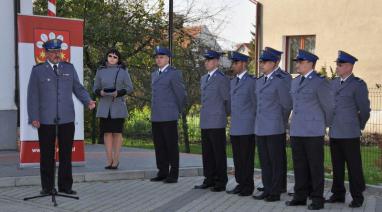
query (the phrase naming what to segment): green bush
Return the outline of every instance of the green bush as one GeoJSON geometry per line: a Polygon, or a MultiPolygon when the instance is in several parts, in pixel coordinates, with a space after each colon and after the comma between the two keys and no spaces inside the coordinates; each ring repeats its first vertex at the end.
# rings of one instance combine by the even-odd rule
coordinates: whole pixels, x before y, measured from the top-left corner
{"type": "Polygon", "coordinates": [[[151,137],[151,131],[150,112],[151,114],[149,107],[146,106],[142,108],[141,109],[137,108],[134,109],[129,112],[129,116],[125,122],[124,129],[124,133],[129,137],[140,138],[144,138],[151,137]]]}

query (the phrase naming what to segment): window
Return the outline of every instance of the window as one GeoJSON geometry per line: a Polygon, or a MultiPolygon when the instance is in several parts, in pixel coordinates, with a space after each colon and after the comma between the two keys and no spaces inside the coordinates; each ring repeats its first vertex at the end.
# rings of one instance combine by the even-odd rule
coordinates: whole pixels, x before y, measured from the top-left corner
{"type": "Polygon", "coordinates": [[[292,60],[296,57],[298,50],[299,49],[303,49],[310,52],[314,53],[315,49],[315,42],[316,38],[315,35],[304,35],[302,36],[287,36],[286,39],[286,71],[292,74],[296,74],[296,65],[294,61],[292,60]]]}

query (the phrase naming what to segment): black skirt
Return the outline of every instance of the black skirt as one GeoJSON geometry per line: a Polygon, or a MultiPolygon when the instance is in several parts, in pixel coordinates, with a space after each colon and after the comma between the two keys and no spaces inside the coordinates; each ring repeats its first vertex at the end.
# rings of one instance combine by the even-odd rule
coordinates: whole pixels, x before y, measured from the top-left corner
{"type": "Polygon", "coordinates": [[[123,118],[111,118],[109,113],[109,117],[107,118],[100,118],[100,131],[104,133],[122,133],[125,119],[123,118]]]}

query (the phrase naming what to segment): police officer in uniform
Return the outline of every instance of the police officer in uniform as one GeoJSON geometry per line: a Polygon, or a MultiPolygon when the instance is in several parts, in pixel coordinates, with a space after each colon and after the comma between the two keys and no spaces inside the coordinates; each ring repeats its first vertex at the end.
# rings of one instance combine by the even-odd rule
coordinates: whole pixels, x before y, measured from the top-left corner
{"type": "Polygon", "coordinates": [[[233,51],[229,58],[232,60],[232,70],[236,77],[232,78],[230,85],[231,107],[231,120],[230,135],[232,146],[234,166],[235,166],[235,178],[238,185],[233,189],[226,192],[230,194],[237,194],[240,196],[248,196],[252,195],[254,188],[254,181],[253,177],[254,171],[255,141],[254,131],[256,107],[256,96],[255,92],[256,84],[256,79],[247,73],[247,65],[249,57],[243,54],[233,51]]]}
{"type": "Polygon", "coordinates": [[[256,90],[257,106],[255,132],[259,155],[262,173],[262,180],[264,187],[264,192],[260,195],[253,197],[256,199],[263,199],[269,202],[279,201],[281,192],[284,188],[284,177],[285,151],[285,134],[286,126],[290,112],[292,108],[292,100],[289,92],[290,88],[290,83],[285,79],[285,74],[279,73],[277,63],[279,60],[279,56],[274,54],[270,51],[264,50],[260,57],[260,70],[263,74],[257,81],[256,90]]]}
{"type": "Polygon", "coordinates": [[[205,68],[209,72],[201,77],[201,99],[200,122],[202,141],[202,148],[203,170],[205,178],[202,184],[194,187],[196,189],[206,189],[211,187],[211,191],[216,192],[225,191],[228,179],[227,172],[226,141],[226,133],[225,128],[227,124],[227,117],[230,112],[230,80],[218,69],[220,53],[211,50],[207,50],[204,55],[205,61],[205,68]]]}
{"type": "Polygon", "coordinates": [[[169,66],[169,60],[172,55],[168,48],[157,46],[154,53],[155,57],[155,61],[158,67],[151,75],[152,81],[152,92],[151,113],[152,129],[156,158],[156,162],[158,170],[157,176],[151,179],[151,181],[162,181],[165,183],[177,183],[179,172],[179,151],[178,140],[177,121],[181,112],[182,112],[186,102],[186,93],[181,72],[173,67],[169,66]]]}
{"type": "Polygon", "coordinates": [[[285,203],[289,206],[306,205],[309,189],[309,184],[311,184],[311,190],[310,195],[312,202],[308,207],[309,210],[318,210],[324,208],[324,200],[323,196],[324,184],[324,140],[325,130],[332,122],[334,107],[334,97],[328,80],[318,75],[314,68],[318,57],[311,53],[300,49],[296,58],[297,64],[297,71],[300,75],[292,80],[291,91],[293,103],[293,109],[291,121],[290,131],[293,161],[295,178],[294,195],[292,200],[285,203]]]}
{"type": "Polygon", "coordinates": [[[90,109],[95,108],[95,101],[92,101],[88,93],[80,82],[74,66],[70,63],[61,61],[61,47],[62,41],[58,39],[52,39],[43,44],[46,51],[47,59],[46,63],[41,63],[33,67],[30,77],[27,97],[29,122],[34,127],[38,129],[38,133],[40,149],[40,169],[42,190],[40,194],[44,195],[53,192],[54,186],[55,148],[56,124],[58,124],[59,167],[58,172],[58,191],[68,194],[76,194],[76,191],[72,190],[72,183],[73,185],[71,158],[75,127],[74,122],[75,118],[74,105],[72,97],[72,92],[85,105],[90,109]]]}
{"type": "MultiPolygon", "coordinates": [[[[277,56],[278,56],[278,59],[276,63],[276,67],[279,67],[274,71],[277,73],[282,75],[285,82],[287,84],[290,86],[292,79],[292,78],[291,74],[280,68],[282,67],[279,66],[281,59],[281,55],[282,57],[283,52],[280,51],[270,47],[265,47],[265,50],[272,53],[277,56]]],[[[284,161],[283,168],[283,174],[282,187],[281,192],[284,193],[287,191],[287,160],[286,151],[284,151],[283,154],[283,163],[284,161]]],[[[288,126],[290,111],[285,111],[284,118],[285,122],[285,126],[288,126]]],[[[286,147],[286,142],[287,138],[286,137],[286,133],[284,133],[283,138],[283,142],[286,147]]],[[[258,190],[262,190],[260,189],[258,188],[258,190]]]]}
{"type": "Polygon", "coordinates": [[[344,176],[345,162],[347,166],[349,178],[350,192],[353,199],[349,206],[353,208],[361,207],[363,203],[364,199],[362,192],[365,190],[365,183],[363,173],[360,149],[360,142],[361,130],[363,130],[370,116],[370,102],[368,96],[368,91],[366,83],[361,79],[353,75],[352,71],[357,58],[343,51],[339,51],[337,60],[336,61],[337,65],[336,72],[338,77],[332,80],[332,88],[335,93],[335,110],[333,122],[329,133],[331,154],[333,169],[333,182],[331,191],[334,194],[326,201],[330,203],[341,202],[345,202],[345,196],[346,190],[344,184],[344,176]]]}

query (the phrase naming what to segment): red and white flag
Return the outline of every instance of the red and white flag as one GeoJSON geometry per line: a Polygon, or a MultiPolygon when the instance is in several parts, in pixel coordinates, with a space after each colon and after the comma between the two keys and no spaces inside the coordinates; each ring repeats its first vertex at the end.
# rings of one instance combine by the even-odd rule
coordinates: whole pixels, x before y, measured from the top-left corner
{"type": "Polygon", "coordinates": [[[56,0],[48,0],[48,16],[56,16],[56,0]]]}

